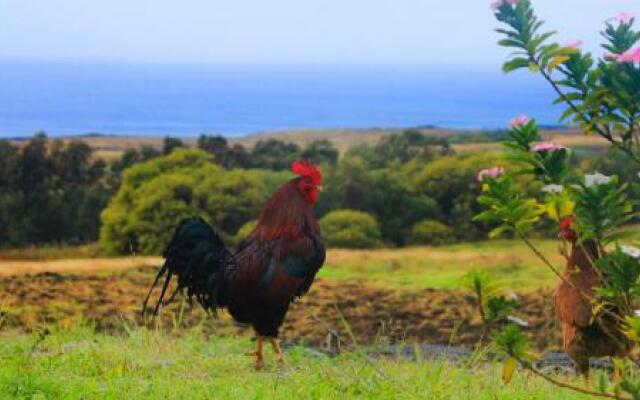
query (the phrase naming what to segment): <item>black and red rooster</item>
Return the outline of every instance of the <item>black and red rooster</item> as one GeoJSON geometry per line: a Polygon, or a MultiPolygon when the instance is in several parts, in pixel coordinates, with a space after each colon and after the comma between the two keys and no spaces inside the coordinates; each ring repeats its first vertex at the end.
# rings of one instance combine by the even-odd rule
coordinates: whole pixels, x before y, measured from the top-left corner
{"type": "Polygon", "coordinates": [[[162,277],[166,276],[160,297],[153,313],[157,315],[172,276],[177,278],[177,288],[169,301],[178,293],[185,291],[189,298],[195,298],[208,312],[226,308],[237,322],[251,325],[256,333],[255,367],[259,369],[264,368],[263,343],[265,339],[271,343],[280,363],[285,361],[277,339],[279,329],[292,301],[309,291],[316,274],[325,261],[325,249],[312,208],[322,187],[322,176],[317,166],[305,161],[293,163],[292,170],[298,176],[281,186],[262,208],[257,225],[248,237],[241,242],[235,252],[228,250],[215,230],[200,218],[190,218],[183,221],[177,228],[172,239],[164,252],[165,262],[155,279],[144,302],[143,309],[144,315],[152,291],[162,277]]]}

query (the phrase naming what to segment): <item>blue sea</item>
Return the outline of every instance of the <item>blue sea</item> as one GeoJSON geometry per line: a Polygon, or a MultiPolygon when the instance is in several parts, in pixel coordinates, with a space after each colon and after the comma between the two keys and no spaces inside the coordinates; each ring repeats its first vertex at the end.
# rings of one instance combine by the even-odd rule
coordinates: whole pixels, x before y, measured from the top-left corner
{"type": "Polygon", "coordinates": [[[546,125],[557,125],[561,109],[551,106],[554,94],[539,76],[525,72],[505,75],[497,68],[354,66],[171,65],[61,62],[0,62],[0,137],[25,137],[42,130],[53,136],[95,133],[125,135],[172,135],[181,137],[216,133],[231,137],[277,130],[323,128],[374,128],[430,126],[467,129],[492,129],[504,127],[509,118],[526,113],[546,125]]]}

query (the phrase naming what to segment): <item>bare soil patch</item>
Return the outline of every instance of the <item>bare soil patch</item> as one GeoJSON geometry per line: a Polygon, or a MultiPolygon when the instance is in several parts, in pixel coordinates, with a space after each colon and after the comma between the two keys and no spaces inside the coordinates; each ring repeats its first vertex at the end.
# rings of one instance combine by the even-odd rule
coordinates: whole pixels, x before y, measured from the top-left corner
{"type": "MultiPolygon", "coordinates": [[[[476,315],[472,297],[460,291],[427,289],[417,290],[386,289],[368,282],[323,280],[316,280],[309,294],[293,305],[281,330],[281,337],[287,342],[299,342],[324,347],[330,332],[340,337],[344,345],[349,346],[354,339],[360,344],[413,342],[470,346],[478,342],[482,331],[480,321],[476,315]]],[[[63,274],[50,272],[0,277],[0,310],[5,314],[0,320],[0,330],[12,327],[29,331],[47,324],[71,325],[81,321],[92,321],[100,331],[121,332],[127,325],[148,323],[152,327],[157,326],[178,331],[185,327],[201,324],[207,331],[225,334],[240,334],[248,328],[236,325],[224,312],[216,319],[208,316],[198,308],[179,299],[162,311],[162,317],[154,323],[142,320],[140,314],[141,303],[157,269],[147,266],[107,274],[85,273],[63,274]]],[[[547,292],[523,293],[518,315],[529,322],[528,331],[537,349],[556,348],[560,343],[551,298],[547,292]]]]}

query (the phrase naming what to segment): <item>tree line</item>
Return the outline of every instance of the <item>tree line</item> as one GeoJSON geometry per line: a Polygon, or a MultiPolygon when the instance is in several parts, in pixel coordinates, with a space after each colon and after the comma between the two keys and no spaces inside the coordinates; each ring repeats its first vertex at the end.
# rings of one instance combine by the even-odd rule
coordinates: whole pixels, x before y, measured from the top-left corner
{"type": "MultiPolygon", "coordinates": [[[[43,132],[39,132],[25,143],[0,140],[0,248],[52,244],[78,244],[98,241],[101,224],[101,214],[120,186],[123,173],[134,165],[144,163],[170,154],[177,149],[188,147],[181,139],[166,137],[160,149],[147,145],[137,148],[127,148],[117,160],[109,162],[96,156],[90,145],[78,138],[67,141],[50,138],[43,132]]],[[[254,169],[282,170],[287,168],[292,160],[299,157],[314,158],[330,164],[336,163],[338,152],[329,141],[320,140],[303,147],[273,139],[260,141],[250,151],[240,144],[230,145],[224,137],[201,135],[197,142],[197,147],[211,155],[212,161],[226,169],[254,169]]]]}
{"type": "MultiPolygon", "coordinates": [[[[330,140],[317,140],[303,147],[277,139],[260,140],[250,149],[238,144],[230,144],[224,137],[201,135],[192,149],[178,138],[166,137],[161,148],[147,146],[127,149],[115,161],[107,161],[96,156],[88,144],[78,139],[67,141],[49,138],[43,133],[36,134],[26,143],[13,144],[5,139],[0,142],[0,247],[13,247],[52,244],[78,244],[99,241],[112,253],[138,251],[150,253],[157,252],[164,243],[164,235],[181,217],[195,214],[204,216],[231,241],[236,240],[239,231],[256,217],[262,202],[283,182],[292,176],[288,171],[293,160],[304,158],[319,164],[325,176],[325,188],[316,208],[326,230],[339,239],[328,238],[332,245],[355,247],[398,246],[414,244],[439,244],[479,239],[485,236],[487,227],[470,221],[479,210],[475,200],[481,188],[475,176],[481,167],[499,161],[496,153],[455,154],[450,144],[451,138],[432,137],[411,129],[383,137],[378,143],[356,145],[340,155],[330,140]],[[366,233],[349,231],[362,226],[366,233]],[[352,223],[354,218],[368,223],[352,223]]],[[[599,163],[603,171],[620,167],[616,157],[583,157],[583,162],[599,163]]]]}

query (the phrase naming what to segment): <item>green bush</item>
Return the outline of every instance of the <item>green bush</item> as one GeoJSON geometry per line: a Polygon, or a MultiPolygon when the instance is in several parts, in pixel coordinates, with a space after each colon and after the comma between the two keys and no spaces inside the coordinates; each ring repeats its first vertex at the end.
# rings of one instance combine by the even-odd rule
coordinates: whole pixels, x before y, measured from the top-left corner
{"type": "Polygon", "coordinates": [[[442,245],[450,243],[455,240],[452,229],[446,225],[438,221],[432,220],[424,220],[415,224],[411,230],[409,238],[409,243],[417,245],[442,245]]]}
{"type": "Polygon", "coordinates": [[[236,246],[250,234],[256,226],[258,221],[256,220],[252,220],[248,222],[247,222],[240,227],[233,238],[234,246],[236,246]]]}
{"type": "Polygon", "coordinates": [[[363,211],[372,215],[379,221],[381,233],[384,241],[400,246],[405,244],[408,229],[414,221],[419,221],[425,219],[438,219],[440,215],[439,206],[435,200],[419,191],[411,182],[405,173],[399,171],[388,169],[371,170],[362,158],[355,156],[341,158],[336,166],[327,172],[325,189],[321,195],[317,208],[320,215],[338,209],[350,209],[363,211]]]}
{"type": "Polygon", "coordinates": [[[373,248],[381,246],[381,233],[376,219],[371,215],[364,212],[353,210],[337,210],[329,213],[322,218],[319,222],[323,237],[327,246],[347,248],[373,248]]]}
{"type": "Polygon", "coordinates": [[[134,251],[144,254],[159,254],[170,239],[175,227],[182,219],[192,216],[201,216],[210,223],[227,239],[245,223],[256,218],[262,205],[271,193],[271,188],[277,180],[281,185],[292,174],[250,170],[236,170],[226,171],[212,162],[212,156],[200,150],[177,149],[168,155],[135,165],[124,172],[123,182],[118,192],[103,213],[100,243],[107,254],[120,254],[134,251]]]}
{"type": "MultiPolygon", "coordinates": [[[[497,153],[488,152],[481,154],[442,157],[419,168],[413,174],[412,180],[414,187],[425,195],[434,199],[439,204],[443,219],[447,225],[456,227],[455,235],[458,240],[475,240],[485,237],[486,226],[472,221],[473,216],[477,214],[481,208],[475,199],[481,190],[481,186],[477,179],[477,172],[488,165],[500,165],[508,168],[508,163],[497,153]]],[[[434,219],[427,217],[414,220],[434,219]]]]}

